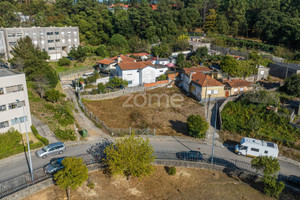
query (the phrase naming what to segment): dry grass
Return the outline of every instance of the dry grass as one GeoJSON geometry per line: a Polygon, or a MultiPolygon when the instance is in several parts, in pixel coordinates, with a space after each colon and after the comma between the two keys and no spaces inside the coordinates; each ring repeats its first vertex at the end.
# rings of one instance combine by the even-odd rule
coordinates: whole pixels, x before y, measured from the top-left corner
{"type": "MultiPolygon", "coordinates": [[[[175,88],[159,88],[145,92],[147,104],[143,107],[137,106],[143,104],[144,100],[143,96],[134,97],[127,103],[134,106],[132,107],[124,107],[123,104],[129,97],[125,96],[113,99],[98,101],[91,101],[85,102],[86,107],[100,119],[106,123],[109,127],[118,128],[127,128],[131,127],[138,128],[156,128],[156,133],[163,135],[179,135],[186,134],[186,121],[188,116],[192,114],[197,114],[203,116],[205,115],[204,107],[201,106],[197,101],[182,94],[178,88],[174,87],[175,88]],[[174,94],[181,95],[183,102],[176,102],[176,106],[172,106],[170,99],[174,94]],[[164,95],[166,96],[159,99],[162,101],[158,101],[158,98],[152,95],[164,95]],[[135,101],[139,105],[133,105],[135,101]],[[168,97],[169,103],[166,97],[168,97]]],[[[179,99],[179,97],[174,97],[174,99],[179,99]]],[[[142,92],[137,94],[143,94],[142,92]]]]}
{"type": "MultiPolygon", "coordinates": [[[[87,187],[87,183],[85,183],[75,191],[71,191],[71,199],[79,199],[83,200],[96,199],[109,200],[120,199],[124,200],[147,199],[170,199],[174,200],[179,199],[193,200],[199,199],[208,200],[232,200],[273,199],[268,197],[244,183],[228,177],[223,173],[209,170],[184,168],[177,168],[177,173],[173,176],[169,176],[166,172],[163,167],[156,167],[156,170],[152,176],[142,179],[132,179],[131,181],[127,181],[125,177],[119,177],[109,178],[104,175],[102,171],[90,173],[90,178],[95,184],[95,188],[91,189],[87,187]]],[[[66,195],[65,191],[56,186],[53,186],[39,192],[32,196],[25,199],[26,200],[58,200],[65,199],[66,195]]]]}

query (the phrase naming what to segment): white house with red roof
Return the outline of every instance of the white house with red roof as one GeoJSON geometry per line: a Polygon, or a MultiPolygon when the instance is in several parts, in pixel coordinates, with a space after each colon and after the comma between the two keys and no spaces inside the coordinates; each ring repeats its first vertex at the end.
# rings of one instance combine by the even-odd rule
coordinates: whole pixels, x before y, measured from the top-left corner
{"type": "Polygon", "coordinates": [[[168,69],[168,66],[161,65],[157,65],[153,64],[149,61],[143,61],[141,62],[129,62],[125,63],[121,62],[116,65],[116,75],[124,80],[128,81],[128,87],[139,86],[137,85],[142,85],[145,83],[152,83],[156,82],[157,77],[161,76],[159,75],[165,74],[168,69]]]}
{"type": "Polygon", "coordinates": [[[103,71],[109,72],[113,72],[117,69],[116,68],[117,63],[136,62],[136,60],[137,59],[126,56],[125,56],[121,54],[121,55],[115,57],[109,58],[105,58],[101,60],[97,61],[97,65],[98,65],[100,70],[103,71]]]}
{"type": "Polygon", "coordinates": [[[134,56],[134,57],[142,60],[143,61],[149,60],[150,56],[150,54],[148,53],[130,53],[132,54],[127,54],[127,56],[134,56]]]}

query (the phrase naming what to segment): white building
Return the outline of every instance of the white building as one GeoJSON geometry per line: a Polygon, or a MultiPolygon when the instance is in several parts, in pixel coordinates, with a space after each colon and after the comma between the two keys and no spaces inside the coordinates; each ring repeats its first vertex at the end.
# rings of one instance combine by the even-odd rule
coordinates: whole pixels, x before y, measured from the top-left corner
{"type": "Polygon", "coordinates": [[[171,60],[168,58],[155,58],[151,60],[151,63],[154,64],[165,65],[171,63],[171,60]]]}
{"type": "Polygon", "coordinates": [[[31,38],[34,45],[39,46],[41,49],[46,51],[50,57],[50,60],[57,60],[63,57],[67,56],[73,46],[76,48],[80,45],[79,35],[79,31],[78,27],[21,27],[17,28],[0,28],[0,54],[2,54],[5,60],[11,59],[13,57],[11,53],[12,47],[15,46],[18,40],[27,36],[31,38]]]}
{"type": "Polygon", "coordinates": [[[11,70],[5,69],[0,68],[0,133],[6,132],[12,127],[22,133],[26,133],[25,124],[25,119],[27,122],[27,130],[30,131],[30,127],[32,124],[29,104],[27,91],[25,75],[24,73],[16,72],[11,70]]]}
{"type": "Polygon", "coordinates": [[[153,64],[149,61],[143,61],[145,62],[140,62],[122,63],[118,63],[116,67],[116,76],[128,81],[128,87],[139,86],[137,85],[142,85],[145,83],[152,83],[156,82],[156,78],[163,74],[165,74],[168,69],[168,66],[160,65],[155,65],[153,64]]]}

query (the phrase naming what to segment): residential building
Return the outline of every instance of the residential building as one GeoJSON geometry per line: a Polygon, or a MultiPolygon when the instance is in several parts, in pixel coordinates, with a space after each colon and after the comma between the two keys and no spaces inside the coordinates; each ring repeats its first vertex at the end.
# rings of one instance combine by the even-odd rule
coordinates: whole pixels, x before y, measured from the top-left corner
{"type": "Polygon", "coordinates": [[[146,83],[152,83],[156,82],[158,77],[163,74],[165,74],[168,69],[168,66],[161,65],[157,64],[153,64],[149,61],[145,61],[141,62],[129,62],[123,63],[121,62],[116,65],[116,76],[128,81],[128,87],[131,87],[145,84],[146,83]]]}
{"type": "Polygon", "coordinates": [[[205,39],[205,36],[188,36],[188,42],[198,43],[202,42],[203,39],[205,39]]]}
{"type": "Polygon", "coordinates": [[[139,59],[143,61],[149,60],[150,58],[150,54],[148,53],[130,53],[132,54],[127,54],[128,57],[132,56],[139,59]]]}
{"type": "Polygon", "coordinates": [[[187,92],[193,94],[196,99],[202,102],[205,102],[209,100],[215,100],[225,98],[225,92],[224,87],[225,85],[218,81],[212,78],[211,77],[200,72],[195,72],[197,73],[190,73],[188,77],[188,81],[183,84],[185,84],[189,83],[187,88],[187,86],[183,87],[187,92]]]}
{"type": "Polygon", "coordinates": [[[171,63],[171,60],[168,58],[153,58],[151,61],[152,65],[153,64],[165,65],[171,63]]]}
{"type": "Polygon", "coordinates": [[[211,68],[205,67],[193,67],[189,68],[185,68],[183,69],[183,73],[181,75],[181,80],[184,80],[184,77],[187,81],[188,79],[189,74],[198,72],[202,72],[201,73],[209,75],[211,77],[215,76],[213,70],[209,69],[211,68]]]}
{"type": "Polygon", "coordinates": [[[205,47],[210,51],[211,49],[211,44],[209,43],[204,43],[194,42],[190,42],[189,44],[191,49],[192,49],[193,52],[197,50],[198,48],[205,47]]]}
{"type": "Polygon", "coordinates": [[[230,96],[237,95],[245,91],[251,90],[253,87],[251,82],[239,79],[235,79],[233,80],[224,80],[223,82],[225,85],[225,96],[226,98],[230,96]]]}
{"type": "Polygon", "coordinates": [[[79,31],[78,27],[23,27],[21,28],[0,28],[0,52],[4,57],[5,60],[11,59],[13,57],[11,53],[12,47],[16,45],[17,41],[21,38],[28,36],[32,39],[33,44],[40,47],[41,49],[46,51],[49,55],[51,60],[57,60],[63,57],[66,57],[69,52],[73,46],[76,48],[80,45],[79,35],[79,31]]]}
{"type": "Polygon", "coordinates": [[[6,132],[11,128],[15,129],[22,133],[26,133],[25,124],[25,120],[27,123],[27,129],[30,130],[30,126],[32,125],[31,118],[30,110],[27,91],[25,74],[7,69],[0,68],[0,133],[6,132]]]}
{"type": "Polygon", "coordinates": [[[109,58],[105,58],[101,60],[97,61],[97,65],[99,66],[100,71],[102,71],[110,73],[114,73],[116,69],[116,65],[119,63],[136,62],[136,59],[128,56],[123,56],[125,55],[121,54],[120,55],[115,57],[109,58]]]}
{"type": "Polygon", "coordinates": [[[293,75],[294,74],[300,74],[300,66],[299,64],[289,63],[285,63],[275,62],[270,64],[269,65],[270,70],[269,73],[272,77],[273,76],[281,78],[285,78],[293,75]]]}

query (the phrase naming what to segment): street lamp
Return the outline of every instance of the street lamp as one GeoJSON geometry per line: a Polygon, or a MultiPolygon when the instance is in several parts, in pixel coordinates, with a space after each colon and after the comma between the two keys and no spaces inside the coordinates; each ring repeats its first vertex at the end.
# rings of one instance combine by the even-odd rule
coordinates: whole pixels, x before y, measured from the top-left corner
{"type": "MultiPolygon", "coordinates": [[[[25,113],[25,108],[24,110],[25,105],[25,101],[24,100],[24,105],[22,106],[23,108],[23,117],[25,124],[26,135],[28,148],[29,166],[31,175],[32,182],[34,182],[33,170],[32,165],[31,155],[30,151],[30,147],[27,128],[26,118],[27,120],[25,113]]],[[[16,101],[18,104],[21,103],[18,99],[16,101]]]]}

